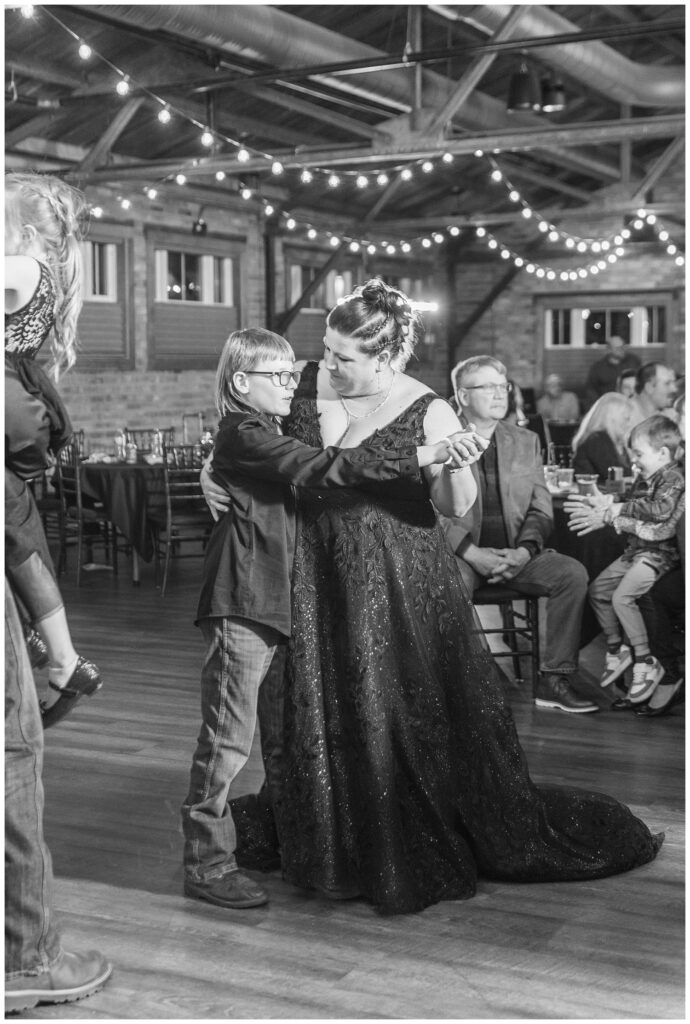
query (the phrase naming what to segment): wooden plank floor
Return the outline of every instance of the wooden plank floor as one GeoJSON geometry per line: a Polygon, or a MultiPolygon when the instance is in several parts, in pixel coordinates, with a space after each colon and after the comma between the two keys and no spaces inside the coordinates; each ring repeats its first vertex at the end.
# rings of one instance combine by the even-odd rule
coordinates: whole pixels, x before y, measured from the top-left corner
{"type": "MultiPolygon", "coordinates": [[[[102,992],[82,1002],[26,1011],[31,1019],[405,1018],[472,1019],[678,1019],[684,1017],[683,801],[684,709],[651,721],[609,712],[583,716],[536,710],[516,688],[509,692],[534,779],[605,790],[631,805],[653,829],[666,831],[666,842],[656,862],[628,874],[596,882],[525,885],[482,883],[474,900],[439,904],[417,915],[383,919],[362,902],[329,902],[284,885],[278,872],[261,877],[272,899],[265,908],[230,912],[182,897],[180,810],[198,723],[198,680],[202,642],[193,622],[199,564],[194,560],[175,564],[168,596],[161,601],[145,566],[140,589],[132,587],[125,569],[117,580],[105,572],[88,573],[77,590],[72,569],[62,586],[79,650],[97,659],[107,682],[102,691],[46,736],[46,830],[57,876],[56,901],[68,948],[98,947],[115,963],[114,977],[102,992]]],[[[262,777],[257,749],[238,782],[237,793],[256,790],[262,777]]],[[[584,663],[594,667],[597,648],[584,663]]]]}

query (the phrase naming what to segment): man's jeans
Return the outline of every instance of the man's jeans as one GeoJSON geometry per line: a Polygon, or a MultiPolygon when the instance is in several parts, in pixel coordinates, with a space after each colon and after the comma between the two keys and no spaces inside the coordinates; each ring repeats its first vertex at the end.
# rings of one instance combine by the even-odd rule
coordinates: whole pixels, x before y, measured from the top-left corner
{"type": "Polygon", "coordinates": [[[189,792],[182,807],[182,820],[184,836],[184,870],[189,879],[201,882],[220,877],[235,868],[236,832],[228,801],[230,787],[249,756],[255,729],[260,687],[269,670],[276,649],[284,638],[274,629],[244,618],[213,618],[201,619],[200,624],[207,647],[201,678],[202,724],[191,768],[189,792]]]}
{"type": "MultiPolygon", "coordinates": [[[[547,548],[531,559],[514,579],[507,581],[506,585],[520,592],[521,584],[539,585],[547,591],[545,637],[542,647],[540,668],[542,672],[554,674],[572,674],[577,670],[582,616],[587,592],[588,576],[584,566],[575,559],[547,548]]],[[[463,579],[471,595],[478,584],[487,582],[471,568],[469,564],[458,558],[458,562],[463,579]]]]}
{"type": "Polygon", "coordinates": [[[42,783],[43,747],[43,730],[35,685],[14,598],[6,579],[5,586],[5,655],[6,679],[5,702],[5,842],[6,846],[5,899],[5,961],[6,979],[44,973],[52,967],[61,953],[60,938],[54,921],[52,860],[43,836],[44,793],[42,783]]]}

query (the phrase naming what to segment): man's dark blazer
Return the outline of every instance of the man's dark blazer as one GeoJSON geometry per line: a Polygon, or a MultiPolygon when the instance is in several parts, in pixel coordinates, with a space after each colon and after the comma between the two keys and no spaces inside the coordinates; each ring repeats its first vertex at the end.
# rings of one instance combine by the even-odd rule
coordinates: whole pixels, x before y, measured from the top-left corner
{"type": "MultiPolygon", "coordinates": [[[[511,548],[517,548],[525,541],[533,541],[541,551],[553,529],[553,510],[551,496],[545,484],[539,439],[533,431],[498,421],[494,434],[496,446],[498,483],[508,544],[511,548]]],[[[455,554],[468,538],[477,546],[481,535],[482,500],[477,463],[470,467],[477,483],[477,499],[467,513],[460,517],[439,517],[451,548],[455,554]]]]}

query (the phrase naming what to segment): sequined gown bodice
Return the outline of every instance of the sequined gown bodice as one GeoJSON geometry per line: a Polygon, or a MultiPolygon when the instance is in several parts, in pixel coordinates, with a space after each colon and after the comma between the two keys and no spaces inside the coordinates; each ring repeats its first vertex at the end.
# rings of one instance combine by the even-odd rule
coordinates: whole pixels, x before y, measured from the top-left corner
{"type": "MultiPolygon", "coordinates": [[[[626,807],[603,795],[533,785],[495,666],[476,630],[474,612],[420,476],[377,492],[359,490],[299,491],[300,528],[294,567],[293,632],[288,658],[285,737],[286,764],[281,826],[282,867],[288,881],[338,897],[362,895],[384,913],[416,911],[441,899],[468,898],[475,892],[477,877],[523,881],[593,878],[626,870],[653,858],[660,842],[626,807]]],[[[322,447],[315,396],[317,364],[308,363],[285,430],[308,444],[322,447]]],[[[434,394],[423,395],[371,438],[385,447],[423,443],[423,421],[434,394]]]]}

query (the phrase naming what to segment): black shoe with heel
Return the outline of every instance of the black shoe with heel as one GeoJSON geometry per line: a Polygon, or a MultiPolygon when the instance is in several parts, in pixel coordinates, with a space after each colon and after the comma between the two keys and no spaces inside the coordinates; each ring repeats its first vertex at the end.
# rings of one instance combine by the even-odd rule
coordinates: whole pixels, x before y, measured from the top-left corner
{"type": "Polygon", "coordinates": [[[54,725],[67,715],[82,696],[89,696],[101,688],[102,682],[99,669],[94,663],[86,660],[80,656],[77,661],[77,665],[68,682],[63,688],[50,681],[48,685],[52,689],[60,693],[60,697],[50,706],[42,705],[41,710],[44,730],[54,725]]]}

